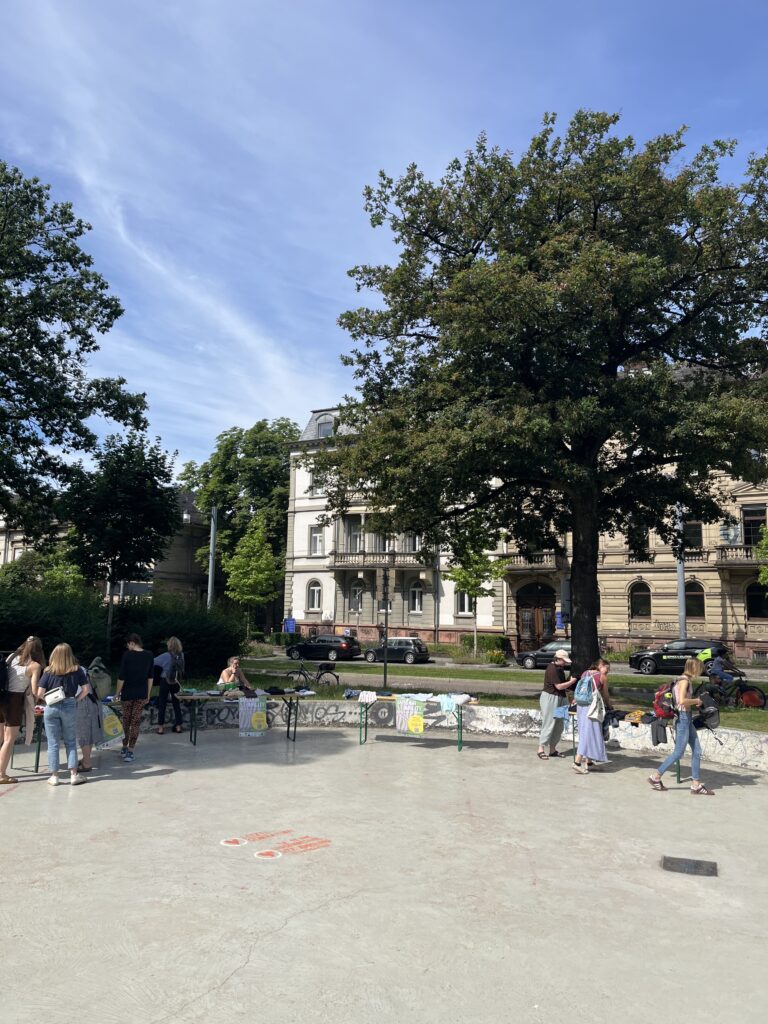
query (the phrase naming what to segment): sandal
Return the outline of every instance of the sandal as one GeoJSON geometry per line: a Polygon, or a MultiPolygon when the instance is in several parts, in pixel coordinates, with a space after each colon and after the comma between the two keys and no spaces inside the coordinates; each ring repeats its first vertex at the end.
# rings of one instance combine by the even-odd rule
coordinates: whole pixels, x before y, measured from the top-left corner
{"type": "Polygon", "coordinates": [[[667,791],[667,787],[665,787],[662,781],[661,777],[655,778],[652,776],[648,777],[648,781],[654,790],[659,791],[667,791]]]}
{"type": "Polygon", "coordinates": [[[14,777],[4,776],[0,776],[0,785],[13,784],[18,783],[18,779],[14,777]]]}
{"type": "Polygon", "coordinates": [[[556,750],[554,751],[550,751],[549,756],[549,757],[556,758],[564,756],[558,751],[556,750]]]}
{"type": "Polygon", "coordinates": [[[179,734],[183,732],[183,727],[179,725],[175,725],[173,728],[173,732],[179,734]]]}
{"type": "Polygon", "coordinates": [[[156,730],[155,729],[156,734],[161,736],[165,734],[165,730],[164,726],[158,726],[156,730]]]}
{"type": "Polygon", "coordinates": [[[89,772],[93,770],[93,765],[85,766],[82,760],[78,762],[78,772],[89,772]]]}
{"type": "Polygon", "coordinates": [[[690,794],[697,795],[706,795],[711,796],[715,795],[713,791],[708,790],[705,786],[699,785],[697,788],[691,787],[690,794]]]}
{"type": "Polygon", "coordinates": [[[548,759],[550,755],[543,751],[538,751],[537,753],[537,757],[542,760],[544,760],[548,759]]]}

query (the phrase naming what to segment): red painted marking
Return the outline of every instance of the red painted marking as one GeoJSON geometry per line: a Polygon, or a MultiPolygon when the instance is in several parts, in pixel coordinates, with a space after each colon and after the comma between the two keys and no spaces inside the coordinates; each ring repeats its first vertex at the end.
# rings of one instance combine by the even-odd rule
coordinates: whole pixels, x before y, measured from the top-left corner
{"type": "Polygon", "coordinates": [[[230,846],[239,846],[246,845],[246,840],[242,838],[231,838],[229,839],[225,839],[221,841],[221,845],[230,846]]]}
{"type": "Polygon", "coordinates": [[[263,850],[265,851],[260,851],[254,854],[254,857],[258,859],[275,859],[280,857],[283,855],[281,853],[275,850],[263,850]]]}
{"type": "Polygon", "coordinates": [[[6,784],[0,791],[0,797],[7,795],[18,790],[19,787],[18,784],[6,784]]]}
{"type": "Polygon", "coordinates": [[[294,830],[289,828],[278,831],[256,832],[248,834],[245,834],[244,838],[251,843],[256,843],[265,841],[281,835],[286,835],[291,833],[294,830]]]}
{"type": "Polygon", "coordinates": [[[331,845],[331,840],[308,836],[302,836],[295,839],[277,844],[276,849],[282,853],[287,854],[297,854],[311,852],[331,845]]]}

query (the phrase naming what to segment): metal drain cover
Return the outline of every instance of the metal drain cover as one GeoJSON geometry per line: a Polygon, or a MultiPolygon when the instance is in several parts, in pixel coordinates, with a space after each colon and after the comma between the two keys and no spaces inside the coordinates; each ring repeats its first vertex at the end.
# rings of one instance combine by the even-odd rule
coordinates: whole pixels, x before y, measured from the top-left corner
{"type": "Polygon", "coordinates": [[[692,859],[663,856],[661,860],[661,867],[665,870],[674,872],[705,876],[718,876],[717,862],[692,859]]]}

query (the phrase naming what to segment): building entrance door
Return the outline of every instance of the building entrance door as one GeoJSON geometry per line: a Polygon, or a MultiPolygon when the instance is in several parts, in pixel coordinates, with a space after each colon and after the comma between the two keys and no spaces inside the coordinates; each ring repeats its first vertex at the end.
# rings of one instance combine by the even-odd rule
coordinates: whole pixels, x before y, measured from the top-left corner
{"type": "Polygon", "coordinates": [[[516,594],[517,618],[517,651],[535,650],[554,637],[555,627],[555,589],[545,584],[532,583],[521,588],[516,594]]]}

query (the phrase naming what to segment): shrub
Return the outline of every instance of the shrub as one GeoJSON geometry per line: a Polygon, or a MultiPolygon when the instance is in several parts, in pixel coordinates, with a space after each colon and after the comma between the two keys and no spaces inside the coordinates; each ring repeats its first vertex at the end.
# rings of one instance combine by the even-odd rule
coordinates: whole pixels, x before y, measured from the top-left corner
{"type": "Polygon", "coordinates": [[[491,650],[486,653],[485,659],[487,663],[498,665],[506,665],[506,656],[502,650],[491,650]]]}
{"type": "MultiPolygon", "coordinates": [[[[477,648],[478,652],[498,651],[507,651],[509,648],[509,640],[506,636],[499,634],[486,634],[478,633],[477,638],[477,648]]],[[[472,634],[463,634],[460,639],[462,647],[466,650],[472,650],[474,643],[472,634]]]]}
{"type": "Polygon", "coordinates": [[[95,656],[106,654],[106,609],[98,593],[86,590],[79,593],[51,593],[21,588],[11,589],[1,588],[0,593],[0,650],[13,650],[29,635],[40,635],[46,655],[60,642],[69,643],[80,661],[86,664],[95,656]]]}

